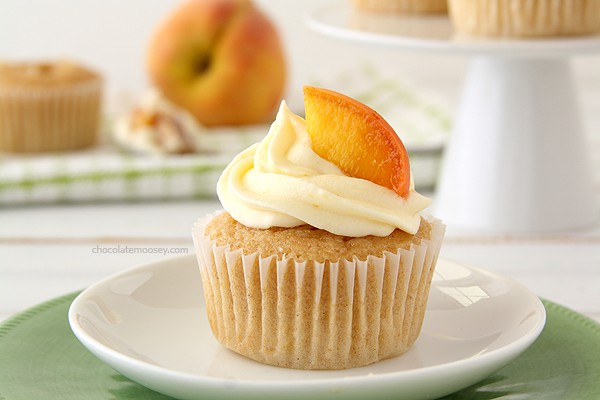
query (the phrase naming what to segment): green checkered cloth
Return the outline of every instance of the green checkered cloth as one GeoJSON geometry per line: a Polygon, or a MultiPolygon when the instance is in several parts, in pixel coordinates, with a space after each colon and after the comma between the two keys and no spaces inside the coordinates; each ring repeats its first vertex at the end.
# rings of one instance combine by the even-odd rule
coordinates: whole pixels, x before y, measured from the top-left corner
{"type": "Polygon", "coordinates": [[[209,138],[206,142],[208,152],[200,154],[172,155],[126,153],[112,145],[103,145],[91,150],[64,153],[35,155],[10,155],[0,156],[0,205],[17,204],[123,201],[160,200],[214,197],[216,183],[223,169],[239,151],[262,139],[268,130],[267,125],[244,129],[222,129],[213,135],[208,131],[209,138]]]}
{"type": "MultiPolygon", "coordinates": [[[[210,148],[222,151],[203,154],[183,155],[150,155],[126,153],[110,145],[86,151],[38,155],[0,155],[0,205],[18,205],[52,203],[158,200],[213,197],[215,193],[215,184],[221,172],[237,152],[262,138],[268,132],[268,126],[262,126],[216,133],[210,148]]],[[[414,87],[400,82],[396,78],[383,76],[370,67],[362,67],[353,72],[339,74],[333,79],[313,79],[313,84],[341,91],[369,105],[382,114],[399,134],[409,151],[416,187],[429,188],[435,183],[441,150],[450,130],[450,116],[442,102],[414,87]]]]}
{"type": "Polygon", "coordinates": [[[75,202],[128,201],[152,199],[200,198],[214,195],[214,187],[220,173],[230,160],[229,156],[179,156],[155,157],[115,153],[108,151],[94,151],[42,156],[38,157],[12,157],[0,160],[0,204],[25,204],[59,202],[75,202]]]}

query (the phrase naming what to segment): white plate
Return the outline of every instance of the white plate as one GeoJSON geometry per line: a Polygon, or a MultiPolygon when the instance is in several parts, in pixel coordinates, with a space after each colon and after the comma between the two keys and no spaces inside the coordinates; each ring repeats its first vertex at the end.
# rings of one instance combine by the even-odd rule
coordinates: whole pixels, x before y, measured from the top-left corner
{"type": "Polygon", "coordinates": [[[126,376],[156,391],[183,399],[216,398],[305,398],[334,395],[338,399],[413,399],[432,398],[453,392],[475,383],[496,371],[523,352],[540,334],[545,322],[545,309],[537,297],[518,282],[477,269],[443,260],[438,261],[422,333],[413,348],[402,356],[359,368],[336,371],[304,371],[267,366],[242,357],[224,348],[213,338],[205,313],[201,281],[194,256],[186,256],[142,266],[108,278],[88,288],[72,303],[68,319],[76,336],[96,356],[126,376]]]}

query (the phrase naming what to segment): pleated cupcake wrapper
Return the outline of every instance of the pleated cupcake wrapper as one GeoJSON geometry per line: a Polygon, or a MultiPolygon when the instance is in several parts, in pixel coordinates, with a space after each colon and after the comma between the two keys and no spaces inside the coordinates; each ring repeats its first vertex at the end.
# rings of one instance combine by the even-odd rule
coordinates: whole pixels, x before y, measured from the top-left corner
{"type": "Polygon", "coordinates": [[[470,34],[494,36],[513,36],[517,37],[538,36],[571,35],[587,34],[600,31],[600,2],[596,0],[494,0],[483,1],[462,0],[449,0],[450,13],[455,27],[460,31],[470,34]]]}
{"type": "Polygon", "coordinates": [[[215,337],[225,346],[236,352],[263,363],[284,367],[303,369],[340,369],[365,365],[403,353],[414,343],[421,330],[431,281],[445,229],[439,221],[434,221],[430,239],[419,245],[413,245],[410,250],[399,249],[397,253],[386,252],[383,257],[368,256],[366,260],[352,259],[335,262],[297,261],[289,257],[278,259],[274,256],[261,257],[257,253],[246,255],[239,249],[232,249],[228,246],[219,246],[204,235],[204,229],[211,217],[199,221],[194,227],[194,238],[204,289],[208,318],[215,337]]]}
{"type": "Polygon", "coordinates": [[[99,123],[101,96],[101,79],[95,81],[71,85],[59,88],[55,87],[25,88],[0,87],[0,151],[21,152],[54,151],[82,148],[93,144],[96,140],[99,123]]]}

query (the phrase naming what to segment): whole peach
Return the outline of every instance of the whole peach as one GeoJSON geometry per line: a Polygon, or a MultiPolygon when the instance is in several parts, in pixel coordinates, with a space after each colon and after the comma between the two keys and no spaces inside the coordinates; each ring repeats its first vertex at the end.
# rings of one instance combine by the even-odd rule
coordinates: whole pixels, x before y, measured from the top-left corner
{"type": "Polygon", "coordinates": [[[276,28],[266,16],[249,0],[191,0],[178,7],[157,30],[150,42],[147,58],[148,71],[151,80],[169,100],[192,113],[205,126],[263,123],[271,119],[282,97],[285,84],[286,68],[284,53],[276,28]]]}

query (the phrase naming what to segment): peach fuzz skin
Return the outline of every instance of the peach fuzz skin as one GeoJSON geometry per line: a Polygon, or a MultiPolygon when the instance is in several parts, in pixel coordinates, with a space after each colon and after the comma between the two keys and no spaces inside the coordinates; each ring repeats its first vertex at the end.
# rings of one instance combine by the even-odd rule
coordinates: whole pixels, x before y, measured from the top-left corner
{"type": "Polygon", "coordinates": [[[313,149],[321,157],[335,164],[347,175],[368,180],[392,190],[405,199],[408,195],[410,188],[410,168],[408,154],[401,140],[391,126],[376,112],[366,105],[340,93],[325,89],[307,86],[304,89],[304,98],[307,130],[312,142],[313,149]]]}
{"type": "Polygon", "coordinates": [[[286,76],[286,67],[284,54],[276,28],[249,0],[192,0],[181,5],[157,30],[150,42],[147,57],[148,72],[151,80],[169,100],[191,112],[204,126],[251,124],[267,122],[272,118],[282,97],[286,76]]]}

